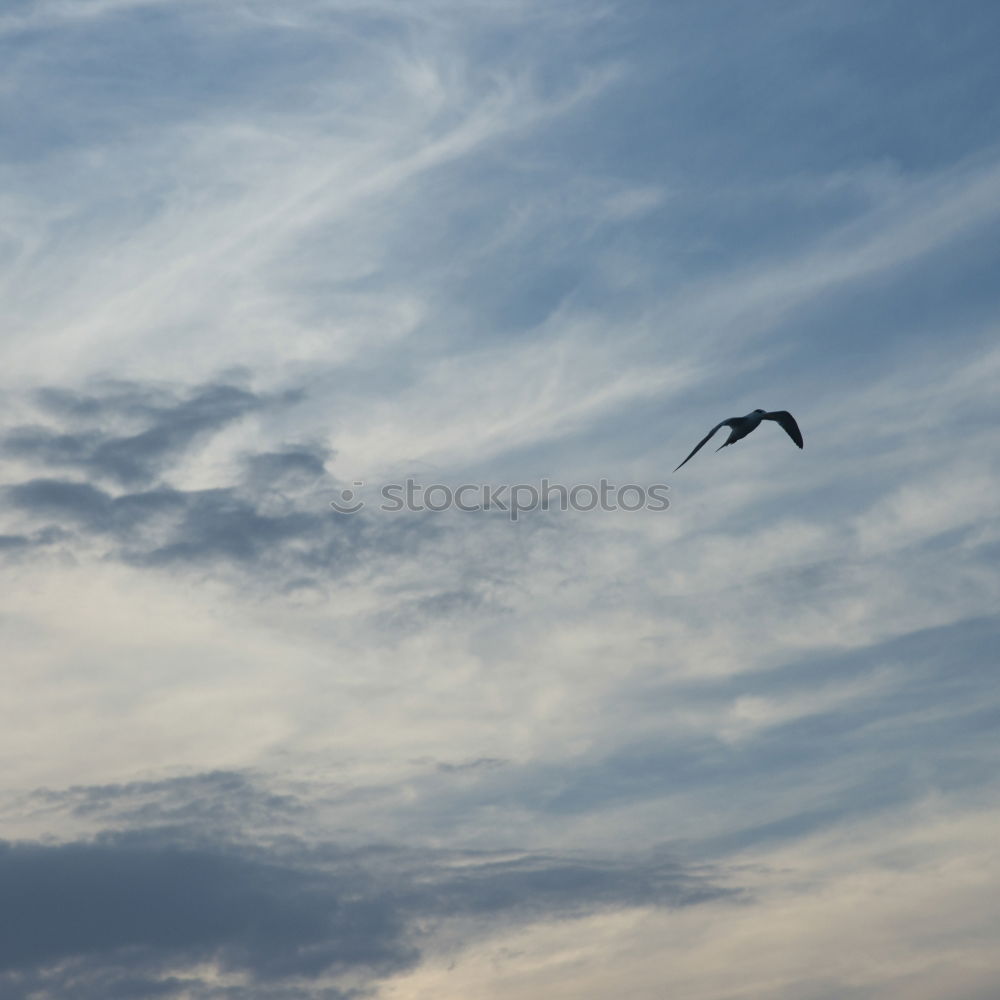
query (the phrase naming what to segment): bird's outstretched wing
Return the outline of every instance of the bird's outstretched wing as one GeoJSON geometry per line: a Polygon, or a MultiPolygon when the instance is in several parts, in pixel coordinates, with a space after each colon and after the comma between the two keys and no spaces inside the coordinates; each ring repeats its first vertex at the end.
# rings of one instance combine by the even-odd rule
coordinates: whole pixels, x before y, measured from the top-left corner
{"type": "Polygon", "coordinates": [[[800,430],[793,416],[788,411],[772,411],[764,414],[762,419],[772,420],[778,422],[797,446],[803,449],[803,438],[800,430]]]}
{"type": "Polygon", "coordinates": [[[716,425],[696,446],[680,465],[673,472],[677,471],[699,451],[720,428],[724,426],[730,426],[730,420],[728,419],[716,425]]]}

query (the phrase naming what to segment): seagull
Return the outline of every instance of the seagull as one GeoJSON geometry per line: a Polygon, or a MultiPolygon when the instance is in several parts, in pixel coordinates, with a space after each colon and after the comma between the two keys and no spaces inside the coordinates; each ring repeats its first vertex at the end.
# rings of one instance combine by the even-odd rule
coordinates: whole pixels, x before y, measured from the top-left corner
{"type": "Polygon", "coordinates": [[[748,435],[764,420],[777,421],[799,448],[803,448],[803,440],[801,432],[793,416],[787,410],[768,412],[758,408],[744,416],[725,419],[717,424],[698,444],[687,457],[674,471],[678,470],[698,452],[721,427],[726,426],[732,428],[728,438],[717,451],[740,440],[748,435]]]}

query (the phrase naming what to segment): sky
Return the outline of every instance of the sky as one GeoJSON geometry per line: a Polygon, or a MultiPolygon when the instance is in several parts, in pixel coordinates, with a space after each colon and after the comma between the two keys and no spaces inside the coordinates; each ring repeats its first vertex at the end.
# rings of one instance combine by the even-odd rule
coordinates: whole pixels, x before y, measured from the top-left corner
{"type": "Polygon", "coordinates": [[[11,0],[0,13],[0,574],[4,696],[0,704],[0,996],[5,1000],[607,1000],[991,1000],[1000,994],[1000,910],[998,384],[1000,377],[1000,9],[990,2],[644,0],[11,0]],[[657,485],[670,502],[637,510],[383,510],[384,486],[503,487],[657,485]],[[714,444],[671,473],[712,425],[758,408],[793,412],[806,440],[800,452],[773,421],[716,455],[714,444]]]}

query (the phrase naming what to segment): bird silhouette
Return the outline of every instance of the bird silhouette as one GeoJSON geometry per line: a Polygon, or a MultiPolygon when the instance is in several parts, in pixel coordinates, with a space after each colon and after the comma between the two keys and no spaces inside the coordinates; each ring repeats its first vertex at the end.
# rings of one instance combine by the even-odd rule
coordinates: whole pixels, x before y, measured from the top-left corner
{"type": "Polygon", "coordinates": [[[779,423],[793,441],[799,448],[803,448],[803,436],[794,418],[787,410],[767,412],[759,408],[744,416],[729,418],[720,422],[702,439],[685,459],[674,471],[678,470],[698,452],[721,427],[726,426],[732,428],[728,438],[717,450],[735,443],[750,434],[764,420],[771,420],[779,423]]]}

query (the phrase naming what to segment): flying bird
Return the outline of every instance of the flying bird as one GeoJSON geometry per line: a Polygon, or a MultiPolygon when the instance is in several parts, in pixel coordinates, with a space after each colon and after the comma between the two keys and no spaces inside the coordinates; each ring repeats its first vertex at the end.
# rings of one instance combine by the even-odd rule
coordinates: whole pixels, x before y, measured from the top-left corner
{"type": "Polygon", "coordinates": [[[793,441],[799,448],[803,448],[803,440],[801,432],[793,416],[788,411],[776,411],[768,412],[761,409],[756,409],[745,416],[726,419],[717,424],[697,445],[687,457],[674,471],[678,470],[698,452],[721,427],[726,426],[732,429],[729,437],[717,451],[740,440],[748,435],[764,420],[771,420],[779,423],[793,441]]]}

